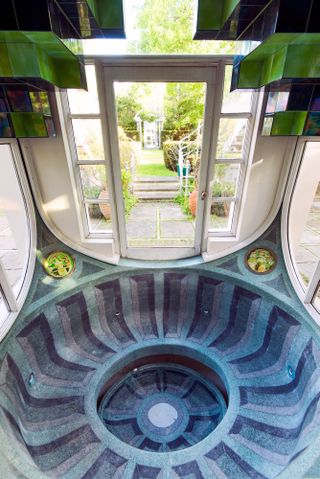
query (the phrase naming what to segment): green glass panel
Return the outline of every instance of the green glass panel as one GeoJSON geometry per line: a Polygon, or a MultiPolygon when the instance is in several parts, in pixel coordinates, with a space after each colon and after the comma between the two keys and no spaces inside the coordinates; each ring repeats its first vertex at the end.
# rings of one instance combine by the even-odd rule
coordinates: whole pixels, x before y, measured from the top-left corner
{"type": "Polygon", "coordinates": [[[103,0],[86,0],[99,26],[104,29],[114,30],[118,30],[123,31],[124,27],[124,21],[122,0],[111,0],[107,1],[103,0]]]}
{"type": "Polygon", "coordinates": [[[41,78],[61,88],[86,88],[86,84],[83,66],[78,59],[64,44],[54,33],[50,32],[0,32],[0,75],[4,77],[30,77],[41,78]]]}
{"type": "Polygon", "coordinates": [[[8,52],[6,44],[1,44],[0,42],[0,76],[6,77],[8,76],[12,76],[12,71],[8,54],[8,52]]]}
{"type": "Polygon", "coordinates": [[[292,34],[275,34],[271,36],[261,44],[241,61],[237,88],[258,88],[284,78],[318,78],[320,74],[319,58],[320,54],[320,34],[292,34]]]}
{"type": "Polygon", "coordinates": [[[44,137],[48,136],[44,117],[42,114],[36,113],[27,113],[15,112],[11,113],[11,117],[16,137],[21,138],[44,137]]]}
{"type": "Polygon", "coordinates": [[[277,112],[274,114],[271,132],[271,136],[298,136],[302,134],[306,120],[307,116],[307,111],[286,111],[284,112],[277,112]]]}
{"type": "Polygon", "coordinates": [[[14,136],[10,122],[10,116],[9,114],[4,112],[0,112],[0,138],[6,138],[14,136]]]}
{"type": "Polygon", "coordinates": [[[39,62],[37,52],[37,48],[35,44],[29,43],[18,44],[14,43],[7,43],[8,53],[11,65],[12,72],[12,76],[17,77],[21,77],[25,76],[30,77],[38,77],[40,72],[39,71],[39,62]]]}
{"type": "Polygon", "coordinates": [[[197,31],[217,30],[221,29],[236,7],[240,2],[240,0],[215,0],[214,2],[211,0],[198,0],[197,31]]]}

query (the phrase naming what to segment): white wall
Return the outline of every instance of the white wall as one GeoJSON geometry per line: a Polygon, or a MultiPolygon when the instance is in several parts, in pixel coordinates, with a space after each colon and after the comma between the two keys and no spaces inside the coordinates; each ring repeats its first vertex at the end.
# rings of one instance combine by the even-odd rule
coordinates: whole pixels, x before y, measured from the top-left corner
{"type": "Polygon", "coordinates": [[[217,239],[209,239],[208,244],[208,255],[217,257],[239,248],[252,241],[262,234],[263,230],[267,228],[276,215],[281,203],[296,141],[296,138],[291,137],[263,137],[258,135],[252,163],[248,172],[248,183],[244,193],[243,203],[241,206],[241,215],[239,223],[240,227],[236,238],[231,238],[226,241],[221,241],[217,239]]]}
{"type": "Polygon", "coordinates": [[[54,234],[68,245],[84,253],[103,260],[113,262],[118,260],[115,254],[113,241],[111,240],[106,243],[81,238],[76,208],[74,191],[70,175],[65,149],[54,98],[51,103],[57,132],[57,137],[38,139],[21,139],[21,144],[33,190],[39,212],[54,234]]]}

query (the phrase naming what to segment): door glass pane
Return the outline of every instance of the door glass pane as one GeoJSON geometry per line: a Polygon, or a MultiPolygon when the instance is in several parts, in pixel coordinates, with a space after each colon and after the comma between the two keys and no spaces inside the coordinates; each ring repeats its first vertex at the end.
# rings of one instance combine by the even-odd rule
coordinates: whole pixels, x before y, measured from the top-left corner
{"type": "Polygon", "coordinates": [[[88,221],[89,233],[103,233],[110,232],[110,234],[112,230],[111,217],[111,207],[110,203],[107,202],[103,203],[87,203],[85,204],[88,221]]]}
{"type": "Polygon", "coordinates": [[[0,324],[2,323],[3,325],[3,322],[7,316],[9,311],[8,310],[7,305],[4,299],[4,297],[1,288],[0,289],[0,324]]]}
{"type": "Polygon", "coordinates": [[[240,166],[238,163],[234,164],[220,163],[222,164],[216,164],[214,171],[213,197],[235,197],[237,193],[238,180],[240,168],[240,166]]]}
{"type": "Polygon", "coordinates": [[[232,71],[233,68],[231,64],[225,67],[225,72],[224,89],[223,96],[222,113],[247,113],[251,111],[252,92],[244,91],[236,91],[230,92],[232,71]]]}
{"type": "Polygon", "coordinates": [[[223,232],[230,231],[232,227],[232,223],[235,205],[235,202],[218,202],[213,199],[212,202],[210,212],[209,231],[214,231],[223,232]]]}
{"type": "Polygon", "coordinates": [[[1,262],[6,272],[10,284],[16,296],[17,296],[21,288],[25,274],[29,257],[30,239],[30,235],[28,223],[28,218],[26,212],[25,203],[15,169],[11,147],[8,145],[0,145],[1,170],[0,181],[0,256],[1,262]]]}
{"type": "Polygon", "coordinates": [[[194,247],[198,179],[199,175],[206,85],[202,83],[168,83],[114,82],[117,111],[119,146],[123,193],[126,215],[127,243],[129,247],[157,247],[161,246],[184,247],[194,247]]]}
{"type": "Polygon", "coordinates": [[[95,67],[92,65],[88,65],[85,67],[88,90],[68,89],[68,98],[70,110],[71,114],[99,114],[99,106],[97,90],[95,71],[95,67]]]}
{"type": "Polygon", "coordinates": [[[220,120],[218,141],[217,150],[217,158],[222,159],[242,158],[243,147],[247,122],[247,119],[239,119],[223,118],[220,120]]]}
{"type": "Polygon", "coordinates": [[[106,168],[102,165],[80,165],[80,171],[82,184],[83,194],[86,199],[93,199],[98,198],[105,199],[109,199],[110,197],[108,190],[106,176],[106,168]]]}
{"type": "Polygon", "coordinates": [[[298,177],[292,199],[289,226],[291,247],[298,271],[305,286],[309,283],[314,272],[317,264],[320,259],[320,176],[319,165],[320,143],[314,142],[307,142],[298,177]]]}
{"type": "Polygon", "coordinates": [[[313,305],[317,310],[320,314],[320,286],[319,286],[316,291],[316,293],[313,299],[312,303],[313,305]]]}
{"type": "Polygon", "coordinates": [[[99,161],[104,160],[103,143],[102,138],[101,125],[100,120],[96,119],[73,119],[72,122],[74,133],[77,155],[79,161],[99,161]]]}

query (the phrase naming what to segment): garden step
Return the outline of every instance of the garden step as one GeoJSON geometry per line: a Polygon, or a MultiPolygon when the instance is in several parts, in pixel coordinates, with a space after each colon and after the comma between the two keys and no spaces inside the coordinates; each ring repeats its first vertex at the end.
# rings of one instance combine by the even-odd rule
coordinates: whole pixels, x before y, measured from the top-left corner
{"type": "Polygon", "coordinates": [[[167,200],[173,199],[177,196],[177,192],[173,192],[140,192],[135,194],[135,195],[138,199],[147,200],[156,200],[169,199],[167,200]]]}
{"type": "Polygon", "coordinates": [[[179,188],[179,183],[174,184],[174,183],[169,184],[161,183],[154,183],[152,184],[148,183],[144,183],[140,184],[134,183],[134,191],[177,191],[179,188]]]}
{"type": "Polygon", "coordinates": [[[137,183],[137,182],[142,183],[163,183],[161,182],[170,183],[177,183],[179,182],[177,177],[156,176],[155,176],[148,176],[144,177],[138,177],[134,178],[134,182],[137,183]]]}

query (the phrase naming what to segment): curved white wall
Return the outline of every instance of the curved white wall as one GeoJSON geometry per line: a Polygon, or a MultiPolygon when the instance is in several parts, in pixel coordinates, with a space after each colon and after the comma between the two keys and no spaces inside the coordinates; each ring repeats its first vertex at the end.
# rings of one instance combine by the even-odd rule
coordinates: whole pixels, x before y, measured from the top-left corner
{"type": "MultiPolygon", "coordinates": [[[[27,161],[29,173],[33,178],[32,182],[38,209],[52,231],[68,245],[84,253],[108,262],[118,262],[118,256],[112,241],[95,240],[83,238],[80,230],[75,201],[74,187],[69,170],[67,156],[59,123],[55,101],[53,107],[57,130],[57,137],[46,139],[22,140],[22,148],[27,161]]],[[[253,154],[253,160],[248,172],[248,178],[242,205],[239,225],[241,225],[235,238],[209,238],[207,252],[204,256],[206,260],[211,260],[229,253],[256,239],[269,225],[274,218],[280,206],[296,141],[294,137],[262,137],[258,135],[257,141],[253,154]]]]}

